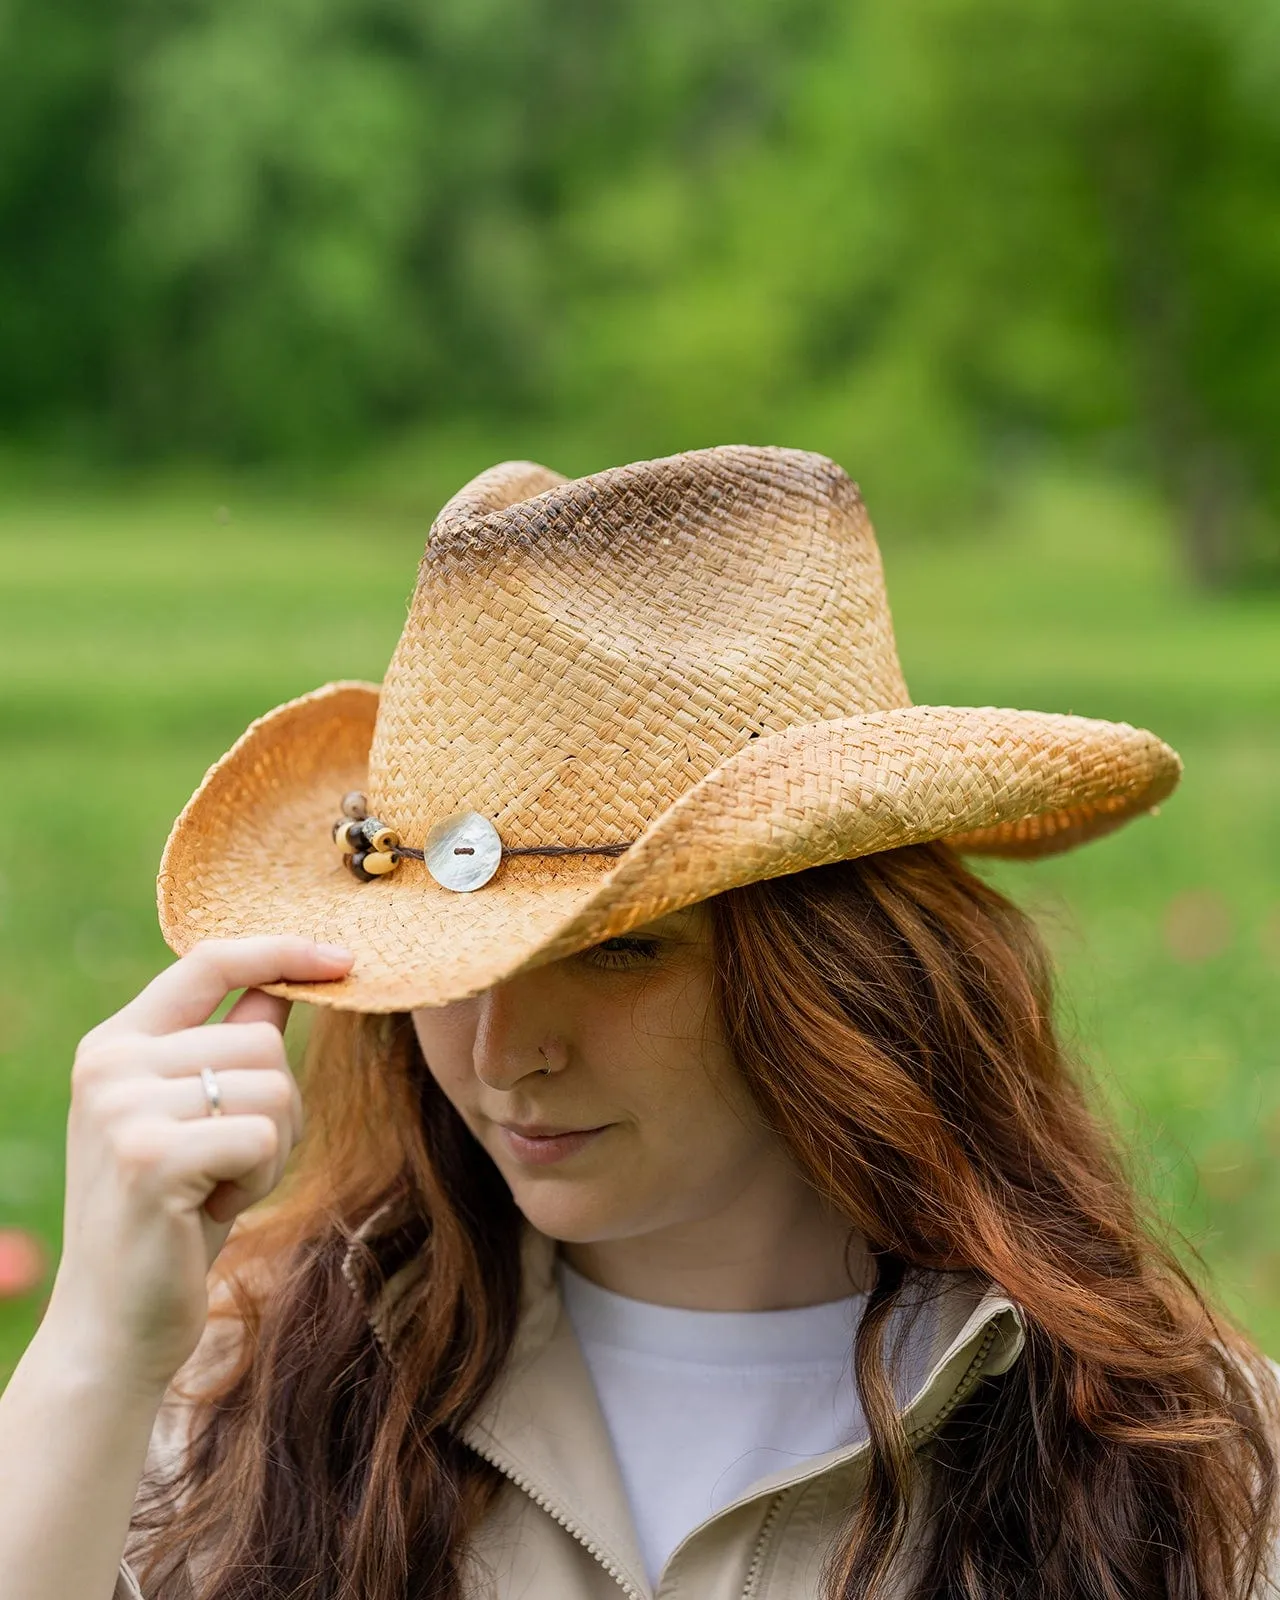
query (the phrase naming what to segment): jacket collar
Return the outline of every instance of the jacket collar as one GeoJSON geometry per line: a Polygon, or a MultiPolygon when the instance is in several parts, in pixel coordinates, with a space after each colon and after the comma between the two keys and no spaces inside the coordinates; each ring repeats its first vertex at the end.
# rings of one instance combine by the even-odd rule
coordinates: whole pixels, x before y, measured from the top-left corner
{"type": "MultiPolygon", "coordinates": [[[[522,1238],[522,1281],[520,1315],[512,1350],[498,1382],[463,1428],[461,1437],[621,1576],[638,1595],[648,1593],[643,1563],[615,1456],[588,1370],[562,1304],[555,1273],[556,1243],[527,1225],[522,1238]]],[[[933,1272],[920,1275],[902,1310],[918,1304],[917,1337],[924,1340],[923,1376],[910,1392],[899,1392],[900,1415],[914,1448],[922,1444],[980,1379],[1003,1372],[1015,1362],[1024,1345],[1024,1319],[1019,1307],[993,1283],[972,1272],[933,1272]]],[[[363,1277],[357,1264],[361,1245],[372,1244],[397,1225],[397,1210],[393,1201],[380,1207],[355,1232],[342,1266],[343,1274],[391,1359],[424,1266],[416,1255],[376,1282],[363,1277]]],[[[716,1517],[821,1474],[862,1467],[866,1452],[865,1439],[765,1478],[716,1517]]]]}

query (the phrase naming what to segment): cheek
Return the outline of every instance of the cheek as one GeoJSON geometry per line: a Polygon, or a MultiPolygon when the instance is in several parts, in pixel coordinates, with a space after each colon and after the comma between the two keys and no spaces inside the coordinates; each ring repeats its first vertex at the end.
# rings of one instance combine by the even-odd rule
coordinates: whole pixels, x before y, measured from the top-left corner
{"type": "Polygon", "coordinates": [[[722,1034],[707,982],[693,979],[656,994],[636,1009],[629,1042],[619,1039],[618,1057],[630,1060],[637,1115],[655,1131],[662,1131],[664,1145],[673,1149],[712,1138],[718,1145],[743,1132],[743,1122],[750,1117],[750,1097],[722,1034]]]}
{"type": "Polygon", "coordinates": [[[474,1037],[474,1019],[465,1014],[464,1004],[432,1009],[413,1013],[414,1028],[422,1052],[432,1076],[451,1103],[466,1118],[474,1100],[476,1080],[472,1062],[472,1044],[474,1037]]]}
{"type": "Polygon", "coordinates": [[[646,1073],[637,1110],[638,1147],[655,1181],[674,1190],[719,1186],[722,1176],[749,1159],[761,1142],[762,1128],[745,1086],[728,1056],[711,1050],[704,1058],[646,1073]]]}
{"type": "Polygon", "coordinates": [[[563,1237],[602,1239],[693,1220],[718,1208],[757,1165],[768,1143],[746,1086],[701,997],[690,992],[663,995],[656,991],[644,997],[611,1040],[598,1035],[596,1059],[608,1064],[597,1083],[626,1120],[597,1158],[514,1182],[512,1189],[537,1226],[543,1208],[543,1226],[563,1237]]]}
{"type": "Polygon", "coordinates": [[[658,1067],[637,1062],[625,1096],[631,1118],[597,1152],[573,1166],[536,1174],[507,1174],[518,1205],[536,1227],[567,1242],[598,1243],[692,1225],[724,1211],[751,1181],[768,1154],[768,1139],[744,1094],[724,1093],[723,1071],[708,1071],[709,1064],[695,1060],[658,1067]]]}

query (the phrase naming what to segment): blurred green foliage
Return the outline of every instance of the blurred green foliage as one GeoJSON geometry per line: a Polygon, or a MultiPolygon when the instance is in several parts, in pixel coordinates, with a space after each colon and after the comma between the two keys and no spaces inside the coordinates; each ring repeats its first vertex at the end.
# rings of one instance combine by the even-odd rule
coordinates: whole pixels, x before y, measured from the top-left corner
{"type": "MultiPolygon", "coordinates": [[[[1202,1275],[1274,1355],[1280,1345],[1280,595],[1280,363],[1280,0],[613,0],[272,0],[5,2],[0,17],[0,753],[13,805],[40,818],[0,834],[0,1224],[31,1227],[57,1252],[69,1062],[77,1039],[164,963],[151,889],[164,834],[205,768],[260,711],[333,677],[380,678],[398,633],[429,516],[468,476],[503,457],[529,455],[571,474],[678,449],[741,440],[826,450],[859,478],[881,535],[906,673],[916,700],[1069,710],[1150,725],[1183,752],[1187,776],[1160,814],[1059,859],[982,867],[1036,911],[1063,965],[1063,1023],[1130,1140],[1136,1172],[1206,1260],[1202,1275]]],[[[0,1306],[0,1377],[35,1326],[39,1295],[0,1306]]]]}
{"type": "Polygon", "coordinates": [[[872,505],[899,522],[933,523],[957,506],[988,510],[1011,464],[1046,443],[1143,473],[1167,499],[1186,568],[1210,585],[1280,572],[1280,122],[1280,11],[1275,0],[622,0],[606,8],[574,0],[186,0],[61,0],[11,0],[0,14],[0,423],[26,443],[113,458],[329,461],[464,421],[473,431],[553,423],[589,431],[595,459],[620,460],[739,438],[803,444],[855,462],[872,505]]]}
{"type": "MultiPolygon", "coordinates": [[[[1280,862],[1280,675],[1274,670],[1280,595],[1197,593],[1176,565],[1166,511],[1148,489],[1073,472],[1017,476],[1005,512],[979,537],[931,544],[881,533],[903,667],[916,702],[1027,706],[1128,720],[1154,728],[1184,755],[1185,778],[1158,814],[1084,847],[1037,863],[977,863],[1036,915],[1062,967],[1062,1027],[1123,1131],[1140,1184],[1204,1262],[1195,1272],[1272,1354],[1280,1356],[1280,862]]],[[[357,498],[300,501],[235,490],[229,480],[74,497],[11,497],[0,513],[0,745],[12,820],[0,836],[0,1225],[33,1228],[57,1259],[69,1065],[79,1036],[126,1001],[169,959],[156,927],[153,879],[169,825],[212,761],[267,707],[337,677],[381,678],[403,621],[426,524],[441,499],[458,488],[468,465],[443,466],[418,503],[388,509],[357,498]]],[[[34,1328],[47,1282],[35,1295],[0,1305],[0,1381],[34,1328]]]]}

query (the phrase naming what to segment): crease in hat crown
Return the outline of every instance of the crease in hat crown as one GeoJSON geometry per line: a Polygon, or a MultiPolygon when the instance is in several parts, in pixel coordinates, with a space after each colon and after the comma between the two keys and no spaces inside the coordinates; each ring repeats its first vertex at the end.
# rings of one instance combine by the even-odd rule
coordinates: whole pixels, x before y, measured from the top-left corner
{"type": "Polygon", "coordinates": [[[353,972],[337,983],[269,983],[270,992],[349,1009],[382,1011],[443,1004],[739,884],[931,839],[971,852],[1033,857],[1075,847],[1153,809],[1178,783],[1181,760],[1155,733],[1120,722],[1011,707],[913,706],[900,668],[875,534],[856,485],[836,463],[811,452],[738,444],[634,463],[571,480],[532,462],[503,462],[466,485],[438,515],[423,551],[405,625],[381,684],[336,680],[264,713],[211,768],[170,830],[156,885],[162,931],[179,954],[203,937],[278,932],[348,943],[357,953],[353,972]],[[356,882],[334,852],[334,817],[350,791],[416,855],[441,819],[471,811],[495,826],[504,850],[495,874],[470,894],[443,887],[417,858],[370,882],[356,882]]]}
{"type": "Polygon", "coordinates": [[[655,816],[750,739],[791,727],[911,704],[896,653],[878,549],[856,485],[834,464],[805,452],[729,447],[675,458],[655,498],[651,463],[615,468],[574,482],[529,463],[505,464],[483,475],[436,520],[422,560],[411,611],[384,680],[369,762],[369,808],[415,842],[441,817],[469,807],[492,819],[505,845],[601,845],[634,840],[655,816]]]}

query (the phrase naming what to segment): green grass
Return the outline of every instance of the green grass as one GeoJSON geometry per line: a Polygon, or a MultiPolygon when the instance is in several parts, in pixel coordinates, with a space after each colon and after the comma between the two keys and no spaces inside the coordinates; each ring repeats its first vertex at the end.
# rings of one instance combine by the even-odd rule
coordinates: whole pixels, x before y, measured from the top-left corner
{"type": "Polygon", "coordinates": [[[983,544],[885,553],[903,663],[916,701],[1022,705],[1128,721],[1149,727],[1177,748],[1185,761],[1184,779],[1159,813],[1062,857],[983,869],[1037,915],[1060,964],[1064,1026],[1127,1137],[1136,1171],[1171,1222],[1204,1257],[1205,1281],[1272,1354],[1280,1354],[1280,594],[1206,598],[1178,577],[1170,535],[1156,509],[1136,493],[1096,484],[1043,480],[1031,486],[983,544]]]}
{"type": "MultiPolygon", "coordinates": [[[[988,533],[921,545],[882,534],[901,653],[916,702],[1025,706],[1111,717],[1150,726],[1182,751],[1187,775],[1160,813],[1060,859],[983,868],[1039,916],[1061,964],[1063,1020],[1076,1051],[1089,1062],[1163,1213],[1203,1255],[1210,1286],[1273,1354],[1280,1354],[1280,595],[1208,599],[1181,583],[1160,511],[1138,491],[1112,484],[1040,476],[1015,495],[988,533]]],[[[77,496],[30,493],[0,509],[0,745],[10,819],[0,835],[0,1220],[33,1228],[55,1254],[60,1226],[68,1067],[79,1035],[126,1000],[169,958],[155,927],[153,875],[170,822],[206,769],[259,711],[334,677],[380,678],[401,627],[430,513],[456,482],[437,482],[416,504],[306,503],[204,483],[77,496]]],[[[34,1327],[43,1295],[0,1306],[0,1375],[10,1368],[34,1327]]]]}

